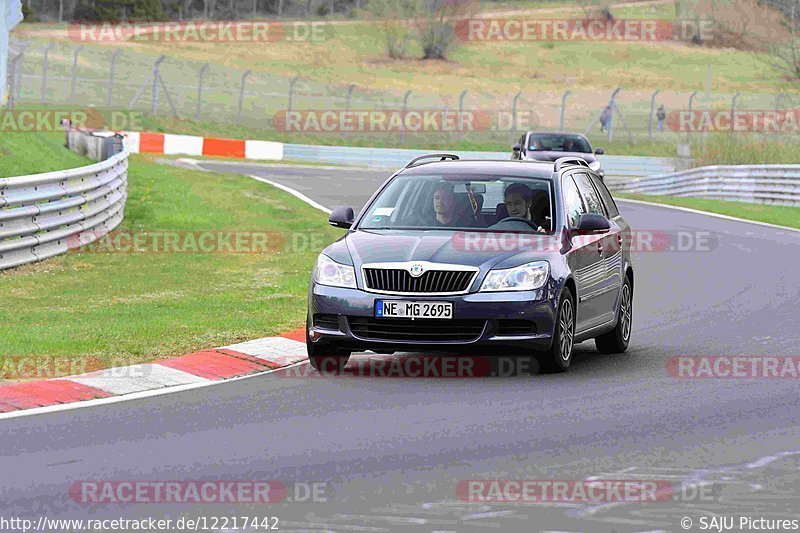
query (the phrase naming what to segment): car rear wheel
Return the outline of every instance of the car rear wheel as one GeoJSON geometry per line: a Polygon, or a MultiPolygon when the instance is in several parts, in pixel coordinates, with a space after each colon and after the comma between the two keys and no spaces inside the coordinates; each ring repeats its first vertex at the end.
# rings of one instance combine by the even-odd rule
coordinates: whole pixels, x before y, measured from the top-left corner
{"type": "Polygon", "coordinates": [[[569,288],[565,288],[561,296],[554,330],[553,341],[550,350],[540,355],[541,369],[544,372],[566,372],[572,360],[575,323],[575,309],[573,297],[569,288]]]}
{"type": "Polygon", "coordinates": [[[632,290],[630,281],[626,276],[620,295],[620,307],[619,307],[617,324],[615,329],[595,338],[595,343],[599,352],[607,354],[626,352],[630,339],[632,323],[632,290]]]}
{"type": "Polygon", "coordinates": [[[330,344],[312,343],[308,337],[309,325],[307,320],[306,327],[306,347],[310,365],[316,370],[323,373],[334,374],[338,374],[342,372],[348,362],[351,352],[340,348],[335,345],[330,344]]]}

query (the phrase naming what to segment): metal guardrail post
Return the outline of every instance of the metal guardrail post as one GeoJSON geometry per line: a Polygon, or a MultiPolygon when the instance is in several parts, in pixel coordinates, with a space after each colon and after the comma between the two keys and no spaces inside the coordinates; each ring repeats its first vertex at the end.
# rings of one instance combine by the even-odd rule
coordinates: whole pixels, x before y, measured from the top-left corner
{"type": "Polygon", "coordinates": [[[113,95],[114,79],[117,59],[122,50],[118,49],[111,55],[109,67],[109,76],[107,98],[107,105],[109,108],[112,107],[113,99],[113,95]]]}

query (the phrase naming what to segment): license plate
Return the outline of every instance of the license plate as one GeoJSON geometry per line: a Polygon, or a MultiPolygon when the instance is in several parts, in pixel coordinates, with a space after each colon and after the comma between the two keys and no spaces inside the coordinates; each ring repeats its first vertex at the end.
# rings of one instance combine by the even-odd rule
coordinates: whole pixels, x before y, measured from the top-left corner
{"type": "Polygon", "coordinates": [[[375,316],[379,318],[412,318],[453,319],[453,304],[448,302],[415,301],[393,300],[377,300],[375,304],[375,316]]]}

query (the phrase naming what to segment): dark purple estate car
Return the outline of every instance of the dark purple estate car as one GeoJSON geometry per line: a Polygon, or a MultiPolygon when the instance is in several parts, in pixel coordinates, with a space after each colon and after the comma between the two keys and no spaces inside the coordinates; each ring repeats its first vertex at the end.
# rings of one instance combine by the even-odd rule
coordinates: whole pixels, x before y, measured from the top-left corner
{"type": "Polygon", "coordinates": [[[564,371],[570,366],[574,343],[593,338],[601,353],[625,352],[630,341],[634,277],[630,253],[630,227],[620,215],[609,190],[584,160],[568,157],[551,162],[521,161],[469,161],[450,154],[434,154],[417,158],[389,178],[370,199],[356,219],[352,208],[340,207],[330,215],[330,224],[347,230],[347,234],[323,250],[311,275],[306,332],[309,358],[313,367],[342,369],[353,351],[473,353],[512,353],[539,359],[543,370],[564,371]]]}

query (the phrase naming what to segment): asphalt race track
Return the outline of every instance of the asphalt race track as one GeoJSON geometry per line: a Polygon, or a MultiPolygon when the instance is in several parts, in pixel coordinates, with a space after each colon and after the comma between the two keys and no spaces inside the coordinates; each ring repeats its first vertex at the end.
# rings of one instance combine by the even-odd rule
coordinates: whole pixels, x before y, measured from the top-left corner
{"type": "MultiPolygon", "coordinates": [[[[666,366],[674,356],[798,356],[800,271],[792,259],[800,256],[800,233],[655,207],[621,202],[622,213],[637,230],[708,232],[710,246],[704,251],[637,252],[633,335],[630,349],[625,355],[597,355],[592,341],[576,346],[576,357],[568,374],[470,379],[313,378],[313,371],[281,378],[262,376],[169,395],[0,421],[0,516],[44,516],[64,518],[218,516],[278,516],[280,530],[377,531],[681,531],[681,518],[711,514],[800,519],[800,386],[792,378],[698,379],[671,377],[666,366]],[[71,500],[68,488],[78,480],[280,480],[287,485],[325,483],[325,501],[265,505],[115,504],[89,505],[71,500]],[[583,480],[593,476],[602,479],[664,480],[685,486],[676,497],[658,503],[478,503],[461,501],[455,492],[459,481],[475,479],[583,480]]],[[[349,204],[358,209],[389,173],[376,171],[277,167],[202,162],[203,168],[261,176],[296,189],[327,207],[349,204]]]]}

